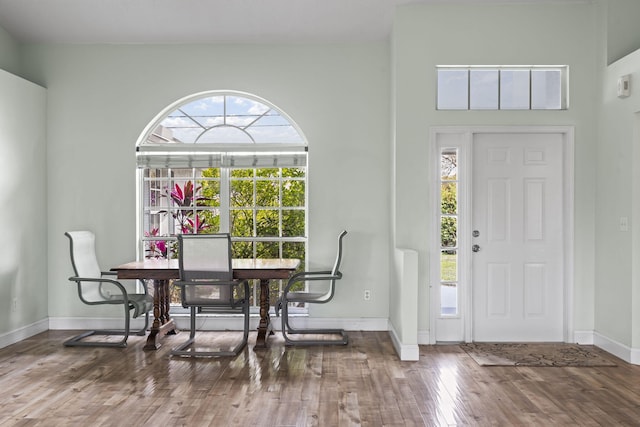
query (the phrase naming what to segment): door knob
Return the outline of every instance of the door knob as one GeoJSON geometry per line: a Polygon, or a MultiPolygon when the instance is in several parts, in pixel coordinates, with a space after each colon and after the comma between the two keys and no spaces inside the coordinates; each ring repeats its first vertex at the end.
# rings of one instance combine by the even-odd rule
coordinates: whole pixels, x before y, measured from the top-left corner
{"type": "Polygon", "coordinates": [[[480,233],[478,230],[474,230],[472,233],[473,237],[479,237],[480,233]]]}
{"type": "Polygon", "coordinates": [[[480,246],[478,244],[474,244],[472,247],[472,251],[475,252],[481,251],[480,250],[480,246]]]}

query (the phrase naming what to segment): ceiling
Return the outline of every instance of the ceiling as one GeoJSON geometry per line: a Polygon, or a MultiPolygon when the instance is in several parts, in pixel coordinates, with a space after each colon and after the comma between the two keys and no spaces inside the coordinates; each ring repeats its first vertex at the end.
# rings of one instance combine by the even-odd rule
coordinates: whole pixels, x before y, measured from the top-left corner
{"type": "MultiPolygon", "coordinates": [[[[395,6],[410,3],[432,3],[444,0],[0,0],[0,26],[19,42],[50,43],[78,43],[82,44],[105,43],[299,43],[385,40],[390,34],[395,6]]],[[[572,0],[503,0],[499,3],[524,2],[577,1],[572,0]]],[[[450,2],[482,3],[493,0],[445,0],[450,2]]]]}

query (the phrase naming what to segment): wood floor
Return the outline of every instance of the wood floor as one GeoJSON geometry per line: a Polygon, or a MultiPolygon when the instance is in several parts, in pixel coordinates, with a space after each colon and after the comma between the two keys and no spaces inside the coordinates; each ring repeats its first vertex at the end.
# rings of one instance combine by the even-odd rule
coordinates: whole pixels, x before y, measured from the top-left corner
{"type": "MultiPolygon", "coordinates": [[[[387,332],[350,332],[351,343],[346,347],[284,348],[280,334],[272,336],[270,349],[257,351],[249,348],[235,358],[193,360],[169,357],[169,349],[187,338],[185,332],[163,339],[163,346],[156,352],[143,351],[144,338],[132,337],[126,349],[100,348],[64,348],[61,343],[73,333],[62,331],[49,331],[0,350],[0,426],[362,426],[523,425],[549,426],[566,425],[640,425],[640,367],[615,359],[617,367],[567,368],[480,367],[456,345],[420,347],[420,362],[399,362],[387,332]]],[[[205,332],[196,337],[214,336],[215,332],[205,332]]]]}

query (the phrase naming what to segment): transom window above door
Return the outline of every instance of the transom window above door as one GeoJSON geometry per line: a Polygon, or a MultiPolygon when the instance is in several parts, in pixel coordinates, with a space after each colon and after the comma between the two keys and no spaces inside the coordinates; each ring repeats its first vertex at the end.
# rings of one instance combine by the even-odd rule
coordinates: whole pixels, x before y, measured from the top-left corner
{"type": "Polygon", "coordinates": [[[562,110],[568,108],[568,66],[437,66],[437,97],[436,106],[438,110],[562,110]]]}

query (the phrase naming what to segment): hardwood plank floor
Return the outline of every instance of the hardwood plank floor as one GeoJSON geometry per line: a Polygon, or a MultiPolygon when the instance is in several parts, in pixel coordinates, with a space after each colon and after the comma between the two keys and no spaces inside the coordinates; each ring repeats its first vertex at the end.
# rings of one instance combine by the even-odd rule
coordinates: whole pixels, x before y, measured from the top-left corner
{"type": "MultiPolygon", "coordinates": [[[[382,426],[429,426],[462,425],[477,426],[640,425],[640,366],[630,365],[609,355],[618,367],[576,368],[481,367],[456,345],[420,346],[420,362],[399,362],[387,332],[350,332],[351,343],[345,347],[285,347],[279,333],[270,338],[270,349],[254,351],[252,345],[235,358],[195,359],[169,357],[169,349],[185,340],[188,333],[165,337],[161,348],[154,352],[143,351],[144,337],[131,337],[127,349],[99,348],[65,348],[61,343],[74,332],[49,331],[0,350],[0,426],[382,426]]],[[[229,341],[235,338],[231,333],[203,332],[196,335],[197,340],[229,341]]]]}

